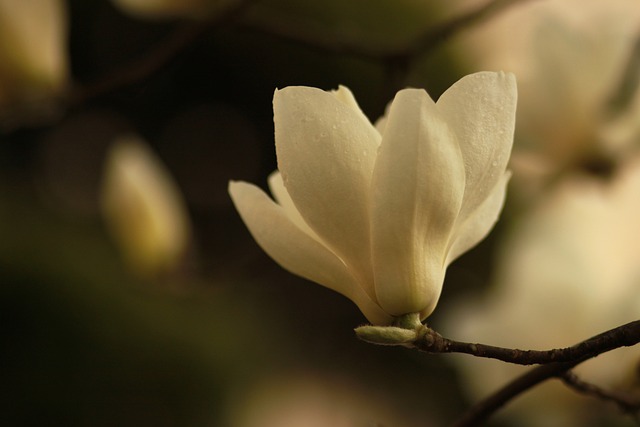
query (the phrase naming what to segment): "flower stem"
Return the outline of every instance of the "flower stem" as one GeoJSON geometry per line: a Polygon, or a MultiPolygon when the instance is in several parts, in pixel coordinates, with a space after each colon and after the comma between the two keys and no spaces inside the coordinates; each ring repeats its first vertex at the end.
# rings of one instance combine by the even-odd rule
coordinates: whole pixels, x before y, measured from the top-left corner
{"type": "Polygon", "coordinates": [[[420,313],[409,313],[398,317],[396,317],[393,326],[399,327],[404,329],[415,330],[421,325],[420,318],[420,313]]]}

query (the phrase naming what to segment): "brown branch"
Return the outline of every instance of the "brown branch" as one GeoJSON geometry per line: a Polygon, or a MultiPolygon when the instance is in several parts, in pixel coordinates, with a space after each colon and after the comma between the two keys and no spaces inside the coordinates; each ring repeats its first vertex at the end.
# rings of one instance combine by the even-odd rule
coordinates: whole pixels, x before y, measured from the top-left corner
{"type": "Polygon", "coordinates": [[[358,41],[354,41],[345,39],[339,35],[323,34],[319,35],[308,30],[305,26],[296,24],[289,21],[273,21],[263,21],[247,22],[239,24],[240,28],[248,32],[255,33],[276,38],[288,42],[296,44],[311,50],[326,54],[330,54],[352,56],[376,62],[382,60],[388,55],[388,51],[394,51],[394,49],[381,48],[365,44],[358,41]]]}
{"type": "Polygon", "coordinates": [[[548,350],[526,350],[512,349],[480,344],[454,341],[443,337],[438,333],[427,327],[422,332],[418,332],[418,336],[410,345],[416,348],[429,353],[463,353],[480,357],[496,359],[511,363],[523,365],[542,364],[561,362],[579,363],[582,361],[619,347],[632,346],[640,342],[640,319],[604,332],[570,347],[548,350]]]}
{"type": "Polygon", "coordinates": [[[402,54],[409,57],[413,57],[425,52],[433,49],[443,42],[455,35],[476,25],[496,15],[506,9],[519,3],[523,3],[531,0],[494,0],[488,2],[449,21],[431,28],[426,31],[406,46],[402,54]]]}
{"type": "Polygon", "coordinates": [[[349,56],[383,65],[386,77],[380,96],[382,105],[386,104],[395,94],[398,90],[405,86],[408,73],[416,59],[428,53],[453,36],[491,18],[507,8],[519,3],[523,3],[531,0],[489,0],[484,4],[439,24],[430,27],[410,41],[397,45],[384,45],[367,43],[363,41],[346,39],[339,34],[317,34],[309,31],[305,26],[288,21],[278,22],[273,21],[265,22],[254,22],[241,24],[246,30],[281,39],[324,54],[328,54],[349,56]]]}
{"type": "Polygon", "coordinates": [[[238,18],[252,1],[250,0],[238,0],[233,6],[210,19],[200,22],[192,22],[181,26],[143,56],[114,70],[109,72],[104,76],[85,86],[80,86],[74,89],[69,96],[69,105],[77,105],[124,87],[134,84],[140,81],[168,65],[173,60],[195,42],[210,29],[238,18]]]}
{"type": "MultiPolygon", "coordinates": [[[[346,41],[338,37],[317,36],[306,32],[304,28],[296,28],[285,25],[281,22],[244,24],[245,28],[298,43],[311,48],[325,52],[348,55],[393,64],[404,64],[394,68],[408,69],[408,64],[418,55],[427,52],[455,34],[485,20],[512,5],[529,0],[494,0],[439,25],[432,27],[405,45],[384,48],[369,46],[365,44],[346,41]]],[[[67,97],[69,105],[74,106],[124,87],[137,83],[167,65],[196,41],[207,31],[218,25],[237,20],[253,0],[239,0],[233,6],[207,21],[187,24],[178,28],[163,41],[143,56],[108,73],[94,82],[74,88],[67,97]]]]}
{"type": "Polygon", "coordinates": [[[570,347],[543,351],[510,349],[486,345],[453,341],[445,338],[430,328],[420,323],[417,315],[407,315],[397,319],[395,326],[384,327],[372,326],[362,326],[356,329],[357,336],[364,341],[384,345],[398,345],[431,353],[463,353],[481,357],[498,359],[507,362],[525,365],[538,364],[543,365],[532,369],[474,406],[458,420],[454,427],[465,427],[477,425],[485,420],[509,401],[515,397],[549,378],[562,378],[566,372],[584,361],[620,347],[632,346],[640,342],[640,320],[631,322],[604,332],[570,347]]]}
{"type": "Polygon", "coordinates": [[[309,32],[304,26],[293,26],[288,22],[256,22],[243,24],[245,29],[289,41],[325,53],[354,56],[366,60],[387,62],[392,61],[411,62],[416,56],[424,54],[438,46],[449,38],[482,22],[513,5],[531,0],[493,0],[441,24],[431,27],[407,43],[395,46],[372,46],[360,41],[346,40],[339,35],[329,36],[325,34],[319,35],[309,32]]]}
{"type": "Polygon", "coordinates": [[[457,427],[468,427],[478,425],[485,421],[494,413],[512,399],[539,384],[551,378],[560,378],[569,386],[581,392],[614,402],[626,412],[637,415],[640,408],[640,402],[605,391],[595,386],[579,380],[576,376],[569,372],[572,368],[583,362],[600,354],[629,344],[621,344],[616,346],[601,337],[618,336],[617,331],[621,329],[626,330],[629,325],[635,325],[636,329],[640,321],[636,321],[596,336],[569,348],[585,348],[586,352],[582,355],[576,355],[575,360],[549,363],[532,369],[514,380],[496,392],[472,407],[452,426],[457,427]],[[599,342],[603,345],[596,352],[594,342],[599,342]]]}
{"type": "Polygon", "coordinates": [[[484,422],[492,415],[512,399],[539,384],[551,378],[560,378],[566,384],[579,392],[597,397],[601,399],[614,402],[625,412],[637,416],[640,409],[640,401],[631,399],[627,397],[607,392],[591,384],[582,381],[569,370],[585,360],[572,362],[552,363],[534,368],[517,378],[493,394],[478,403],[471,408],[459,419],[454,423],[452,427],[469,427],[479,425],[484,422]]]}
{"type": "Polygon", "coordinates": [[[177,29],[158,45],[141,57],[114,70],[110,71],[95,81],[83,86],[75,87],[69,97],[69,105],[78,105],[116,90],[137,83],[150,75],[166,66],[181,52],[195,41],[204,31],[206,26],[201,23],[196,24],[187,24],[177,29]]]}
{"type": "Polygon", "coordinates": [[[624,394],[617,392],[609,391],[591,383],[582,380],[573,371],[566,371],[560,378],[564,383],[566,385],[579,393],[597,398],[601,400],[613,403],[623,412],[628,414],[633,415],[637,418],[640,412],[640,399],[624,394]]]}
{"type": "Polygon", "coordinates": [[[581,362],[568,362],[564,363],[551,363],[534,368],[517,378],[493,394],[478,403],[472,407],[459,419],[453,425],[453,427],[469,427],[479,425],[485,421],[498,410],[512,399],[548,379],[561,376],[562,374],[576,365],[581,362]]]}

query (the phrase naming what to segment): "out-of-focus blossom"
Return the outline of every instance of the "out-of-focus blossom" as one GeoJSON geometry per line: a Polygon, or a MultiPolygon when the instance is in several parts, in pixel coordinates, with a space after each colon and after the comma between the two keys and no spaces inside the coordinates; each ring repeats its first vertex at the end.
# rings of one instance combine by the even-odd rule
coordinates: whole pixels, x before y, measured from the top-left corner
{"type": "Polygon", "coordinates": [[[67,29],[67,18],[64,0],[0,0],[0,126],[10,126],[16,121],[29,121],[31,114],[36,118],[49,112],[54,106],[54,99],[63,92],[68,82],[67,29]]]}
{"type": "Polygon", "coordinates": [[[171,272],[182,261],[190,239],[190,226],[185,205],[180,192],[170,175],[153,152],[139,139],[132,137],[124,137],[115,142],[108,155],[105,170],[102,199],[105,220],[124,255],[134,271],[144,277],[153,277],[163,273],[171,272]]]}
{"type": "Polygon", "coordinates": [[[533,1],[514,6],[460,37],[460,46],[473,69],[502,69],[513,72],[518,78],[520,95],[512,166],[519,178],[530,178],[521,188],[530,190],[532,182],[538,183],[568,168],[590,162],[595,158],[614,159],[624,158],[630,146],[636,144],[640,130],[639,120],[619,120],[619,116],[625,116],[625,110],[640,102],[640,92],[633,84],[625,86],[625,78],[638,79],[633,75],[625,75],[627,67],[638,52],[635,48],[640,36],[640,8],[635,0],[592,1],[568,0],[564,1],[533,1]],[[620,106],[616,101],[624,98],[625,102],[620,106]]]}
{"type": "Polygon", "coordinates": [[[373,324],[389,324],[394,317],[417,312],[423,320],[433,311],[440,295],[446,268],[454,259],[478,243],[492,228],[502,208],[509,174],[505,171],[512,144],[516,99],[515,79],[512,75],[501,73],[478,73],[459,80],[435,103],[424,90],[408,89],[398,92],[383,119],[374,127],[361,111],[350,91],[344,87],[332,92],[306,87],[291,87],[277,91],[274,97],[275,136],[279,170],[270,177],[269,183],[276,202],[255,185],[243,182],[230,182],[230,193],[242,218],[259,245],[278,263],[291,272],[321,284],[350,298],[373,324]]]}
{"type": "MultiPolygon", "coordinates": [[[[476,300],[463,305],[452,313],[445,325],[448,335],[458,339],[524,349],[545,349],[565,347],[609,329],[637,319],[640,312],[640,184],[640,156],[629,163],[608,183],[589,177],[572,177],[561,184],[541,202],[539,206],[520,222],[502,248],[498,261],[496,283],[483,304],[476,300]]],[[[511,413],[518,418],[518,425],[588,425],[594,418],[592,399],[580,396],[558,383],[550,382],[533,389],[513,403],[511,413]]],[[[609,389],[638,387],[640,379],[636,370],[640,359],[640,348],[618,349],[578,366],[575,370],[586,380],[609,389]]],[[[465,357],[457,359],[473,396],[477,398],[485,396],[514,377],[522,368],[496,361],[465,357]]]]}
{"type": "MultiPolygon", "coordinates": [[[[384,425],[410,425],[407,420],[390,410],[389,398],[346,380],[326,375],[322,377],[305,373],[296,373],[295,378],[291,376],[279,376],[256,386],[244,397],[233,403],[229,425],[236,427],[352,427],[384,425]]],[[[421,425],[425,425],[423,419],[421,425]]]]}
{"type": "Polygon", "coordinates": [[[199,19],[206,18],[216,11],[223,9],[239,0],[112,0],[115,5],[125,12],[138,17],[156,19],[178,18],[199,19]]]}

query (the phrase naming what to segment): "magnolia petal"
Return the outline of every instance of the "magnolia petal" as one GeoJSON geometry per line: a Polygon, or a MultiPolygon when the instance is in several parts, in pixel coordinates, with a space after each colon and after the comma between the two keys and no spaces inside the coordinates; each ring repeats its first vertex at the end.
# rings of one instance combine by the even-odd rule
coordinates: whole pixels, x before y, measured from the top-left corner
{"type": "Polygon", "coordinates": [[[392,102],[389,102],[385,108],[384,114],[378,118],[374,124],[375,127],[382,136],[384,133],[392,102]]]}
{"type": "Polygon", "coordinates": [[[330,91],[335,97],[346,105],[352,108],[365,122],[369,122],[369,120],[360,108],[354,96],[350,90],[345,86],[340,85],[337,90],[330,91]]]}
{"type": "Polygon", "coordinates": [[[466,174],[466,187],[459,221],[464,221],[489,195],[503,175],[508,162],[513,141],[517,93],[515,77],[509,73],[480,72],[463,77],[442,94],[437,103],[438,110],[446,119],[458,139],[464,161],[466,174]]]}
{"type": "Polygon", "coordinates": [[[288,218],[303,231],[308,234],[316,240],[321,242],[321,240],[313,230],[309,227],[300,214],[295,206],[284,185],[281,173],[276,170],[268,176],[268,182],[270,190],[276,201],[283,209],[288,218]]]}
{"type": "Polygon", "coordinates": [[[347,263],[372,298],[374,297],[371,274],[369,246],[369,216],[370,184],[380,135],[366,118],[352,107],[339,100],[335,95],[315,88],[303,87],[289,87],[275,92],[274,97],[274,113],[276,148],[279,168],[287,191],[304,220],[339,257],[347,263]]]}
{"type": "Polygon", "coordinates": [[[497,221],[503,206],[506,195],[506,187],[512,173],[508,172],[502,175],[501,179],[481,205],[474,211],[469,214],[465,221],[457,225],[451,240],[446,263],[447,266],[459,256],[473,247],[486,237],[497,221]]]}
{"type": "Polygon", "coordinates": [[[257,186],[243,182],[229,182],[229,193],[241,217],[256,241],[265,252],[286,270],[338,292],[352,300],[359,308],[369,321],[375,324],[388,324],[392,318],[375,304],[358,284],[342,261],[323,245],[307,234],[291,221],[284,209],[273,201],[257,186]]]}
{"type": "Polygon", "coordinates": [[[386,128],[387,117],[385,116],[381,116],[375,123],[374,125],[375,127],[381,135],[384,134],[385,126],[386,128]]]}
{"type": "Polygon", "coordinates": [[[440,293],[444,276],[446,249],[455,220],[460,208],[464,190],[465,176],[461,154],[455,136],[438,113],[435,104],[424,90],[408,89],[397,94],[390,109],[375,168],[372,185],[372,250],[376,297],[379,304],[388,314],[399,315],[414,312],[430,313],[435,306],[440,293]]]}

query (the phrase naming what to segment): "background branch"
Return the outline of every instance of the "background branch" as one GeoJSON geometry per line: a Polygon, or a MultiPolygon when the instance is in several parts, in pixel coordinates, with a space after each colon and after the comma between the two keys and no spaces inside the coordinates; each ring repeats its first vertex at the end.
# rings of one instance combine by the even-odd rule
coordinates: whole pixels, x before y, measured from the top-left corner
{"type": "Polygon", "coordinates": [[[410,43],[404,48],[394,54],[410,57],[414,57],[433,49],[451,37],[484,21],[492,17],[514,5],[531,0],[493,0],[482,5],[444,23],[430,28],[410,43]]]}
{"type": "MultiPolygon", "coordinates": [[[[539,384],[551,378],[560,378],[567,385],[578,392],[616,403],[624,412],[634,415],[637,419],[640,408],[640,401],[606,391],[596,386],[582,381],[569,370],[587,360],[607,351],[614,349],[609,346],[603,346],[600,353],[589,352],[573,361],[569,362],[556,362],[543,365],[532,369],[514,380],[493,394],[473,406],[455,423],[453,427],[467,427],[481,424],[508,402],[519,395],[539,384]]],[[[570,348],[578,348],[582,345],[602,336],[610,334],[620,328],[616,328],[570,348]]],[[[622,328],[639,322],[634,322],[620,327],[622,328]]]]}
{"type": "Polygon", "coordinates": [[[276,37],[291,42],[297,43],[311,49],[326,53],[353,56],[368,60],[386,62],[399,60],[408,61],[419,55],[424,54],[435,48],[451,37],[498,14],[510,6],[531,0],[492,0],[478,7],[453,18],[441,24],[430,27],[421,34],[404,44],[393,46],[373,46],[361,41],[346,40],[339,36],[329,37],[325,34],[319,35],[309,32],[302,26],[285,25],[281,22],[265,22],[245,24],[245,29],[276,37]]]}
{"type": "MultiPolygon", "coordinates": [[[[286,25],[282,22],[265,23],[237,24],[241,28],[293,42],[324,53],[341,54],[383,63],[387,69],[393,70],[395,86],[401,86],[411,62],[419,55],[424,54],[438,46],[452,36],[493,16],[512,5],[531,0],[494,0],[441,24],[430,28],[405,45],[381,47],[369,45],[365,43],[345,40],[338,36],[317,35],[307,32],[304,28],[286,25]]],[[[108,73],[94,82],[75,88],[69,96],[69,104],[75,106],[113,91],[140,81],[163,68],[195,42],[212,27],[238,20],[253,0],[240,0],[231,7],[207,21],[186,24],[178,28],[163,41],[142,57],[108,73]]]]}
{"type": "Polygon", "coordinates": [[[84,86],[79,86],[72,91],[69,97],[70,105],[75,106],[113,91],[136,83],[158,71],[169,64],[180,54],[192,45],[208,31],[220,25],[226,24],[239,18],[253,0],[238,0],[234,5],[207,20],[200,22],[191,22],[180,26],[160,43],[143,56],[135,60],[107,73],[95,81],[84,86]]]}
{"type": "Polygon", "coordinates": [[[629,395],[606,390],[594,384],[582,380],[573,371],[566,371],[560,378],[567,386],[579,393],[597,398],[601,400],[611,402],[617,405],[621,411],[633,416],[638,421],[640,421],[640,399],[629,395]]]}
{"type": "Polygon", "coordinates": [[[452,425],[455,427],[467,427],[479,425],[485,421],[508,402],[517,396],[550,378],[562,376],[561,375],[581,362],[577,362],[553,363],[534,368],[511,382],[496,392],[470,408],[457,422],[452,425]]]}
{"type": "Polygon", "coordinates": [[[115,70],[109,72],[95,81],[83,86],[76,87],[70,96],[70,104],[75,106],[113,91],[136,83],[151,75],[166,66],[204,33],[209,26],[203,23],[187,24],[178,28],[162,42],[151,50],[144,56],[133,61],[115,70]]]}

